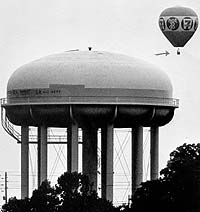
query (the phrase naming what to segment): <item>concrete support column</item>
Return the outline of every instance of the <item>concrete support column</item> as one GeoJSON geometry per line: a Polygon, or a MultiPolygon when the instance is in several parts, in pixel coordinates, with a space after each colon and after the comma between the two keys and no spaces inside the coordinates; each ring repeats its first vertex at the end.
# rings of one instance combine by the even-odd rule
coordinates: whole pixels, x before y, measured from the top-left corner
{"type": "Polygon", "coordinates": [[[83,174],[86,174],[89,178],[90,182],[93,183],[93,189],[96,190],[97,190],[97,150],[97,128],[90,127],[88,126],[89,127],[85,127],[81,130],[83,131],[82,135],[83,139],[83,174]]]}
{"type": "Polygon", "coordinates": [[[68,172],[78,172],[78,125],[73,123],[67,128],[67,168],[68,172]]]}
{"type": "Polygon", "coordinates": [[[38,128],[38,186],[45,180],[47,179],[47,127],[45,126],[41,126],[39,127],[38,128]]]}
{"type": "Polygon", "coordinates": [[[140,125],[139,127],[132,128],[132,194],[133,196],[136,189],[137,189],[143,180],[143,129],[140,125]]]}
{"type": "Polygon", "coordinates": [[[158,179],[159,171],[159,128],[157,127],[151,127],[150,134],[150,179],[153,180],[158,179]]]}
{"type": "Polygon", "coordinates": [[[21,126],[21,199],[23,199],[27,197],[29,197],[29,127],[27,126],[21,126]]]}
{"type": "Polygon", "coordinates": [[[102,198],[104,198],[108,200],[113,201],[113,144],[114,146],[113,137],[113,125],[111,124],[101,128],[101,187],[102,191],[101,192],[102,198]]]}

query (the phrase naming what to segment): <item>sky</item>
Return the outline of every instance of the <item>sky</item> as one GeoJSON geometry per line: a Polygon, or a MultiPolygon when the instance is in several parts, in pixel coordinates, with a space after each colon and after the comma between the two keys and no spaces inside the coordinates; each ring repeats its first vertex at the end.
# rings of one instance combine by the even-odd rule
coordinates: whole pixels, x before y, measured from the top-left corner
{"type": "MultiPolygon", "coordinates": [[[[88,46],[92,46],[94,50],[125,54],[134,57],[141,58],[158,66],[167,73],[171,80],[173,85],[173,97],[180,99],[180,106],[175,112],[173,120],[167,125],[160,128],[160,169],[164,167],[169,159],[169,154],[177,147],[185,143],[199,143],[200,122],[199,115],[200,97],[199,93],[200,87],[199,79],[200,75],[199,71],[200,55],[200,29],[198,29],[192,38],[181,51],[181,55],[176,55],[176,50],[164,36],[160,30],[158,24],[158,19],[161,12],[166,8],[179,5],[189,7],[195,10],[196,14],[200,14],[200,3],[196,0],[140,0],[136,1],[128,0],[34,0],[0,0],[0,53],[1,57],[0,62],[0,97],[5,98],[8,79],[15,70],[24,64],[47,55],[61,52],[72,49],[87,50],[88,46]],[[171,54],[167,56],[155,56],[156,53],[164,52],[167,50],[171,54]]],[[[0,191],[2,187],[3,176],[5,171],[9,173],[19,173],[20,169],[20,145],[12,138],[0,126],[0,191]]],[[[3,194],[0,192],[0,203],[3,194]]]]}

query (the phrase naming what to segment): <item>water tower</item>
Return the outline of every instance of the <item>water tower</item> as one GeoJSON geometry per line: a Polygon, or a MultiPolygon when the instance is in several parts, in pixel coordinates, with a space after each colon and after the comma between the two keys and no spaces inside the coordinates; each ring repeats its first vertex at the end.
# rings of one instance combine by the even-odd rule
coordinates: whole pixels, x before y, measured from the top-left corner
{"type": "Polygon", "coordinates": [[[158,176],[158,163],[159,127],[169,123],[173,117],[175,108],[178,108],[178,100],[172,98],[172,85],[168,77],[164,72],[153,65],[131,57],[120,54],[96,51],[70,51],[58,54],[47,56],[24,65],[15,71],[9,79],[7,87],[7,98],[2,103],[2,107],[6,112],[6,117],[12,124],[21,126],[21,198],[28,197],[29,183],[29,167],[28,152],[30,140],[29,131],[29,126],[34,126],[38,128],[37,138],[38,150],[38,184],[48,178],[47,173],[47,127],[67,128],[67,171],[78,171],[78,129],[82,128],[82,171],[89,176],[90,180],[94,183],[94,188],[97,188],[97,130],[101,128],[101,183],[102,197],[113,200],[113,128],[132,128],[132,178],[132,194],[142,181],[143,173],[143,127],[150,127],[150,132],[151,136],[150,145],[151,150],[150,173],[151,179],[156,179],[158,176]]]}

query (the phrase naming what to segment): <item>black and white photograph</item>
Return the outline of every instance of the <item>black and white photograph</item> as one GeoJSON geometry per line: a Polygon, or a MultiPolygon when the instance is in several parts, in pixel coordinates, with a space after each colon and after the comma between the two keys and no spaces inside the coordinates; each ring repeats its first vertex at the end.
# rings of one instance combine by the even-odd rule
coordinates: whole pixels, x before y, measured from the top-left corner
{"type": "Polygon", "coordinates": [[[0,104],[1,114],[0,137],[0,211],[5,212],[142,212],[147,210],[157,212],[200,212],[200,82],[200,33],[199,29],[200,3],[196,0],[86,0],[7,0],[0,3],[0,104]]]}

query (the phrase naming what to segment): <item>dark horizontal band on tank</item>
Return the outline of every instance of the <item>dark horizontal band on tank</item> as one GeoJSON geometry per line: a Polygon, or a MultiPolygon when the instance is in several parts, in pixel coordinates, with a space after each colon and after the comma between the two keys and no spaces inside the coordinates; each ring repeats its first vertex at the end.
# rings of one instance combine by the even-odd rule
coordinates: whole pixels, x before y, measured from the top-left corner
{"type": "Polygon", "coordinates": [[[51,104],[58,105],[70,104],[83,105],[88,105],[94,104],[94,105],[98,104],[103,105],[144,105],[163,106],[168,106],[178,108],[179,106],[179,100],[177,99],[171,98],[149,97],[131,97],[129,96],[127,97],[123,96],[117,97],[97,96],[99,97],[91,96],[82,96],[84,97],[76,96],[71,97],[67,96],[65,97],[55,97],[47,98],[49,97],[25,98],[7,98],[1,99],[1,105],[4,107],[8,106],[21,105],[53,105],[51,104]]]}
{"type": "Polygon", "coordinates": [[[51,84],[50,83],[49,88],[42,88],[20,89],[16,89],[8,90],[7,93],[7,97],[8,99],[13,98],[27,98],[46,97],[50,98],[59,96],[60,98],[65,97],[85,97],[90,96],[110,97],[123,96],[128,97],[128,96],[132,97],[136,96],[141,97],[165,97],[163,98],[171,97],[171,90],[155,89],[148,88],[148,89],[142,88],[144,89],[134,88],[88,88],[84,86],[86,85],[81,84],[77,85],[63,84],[51,84]]]}

